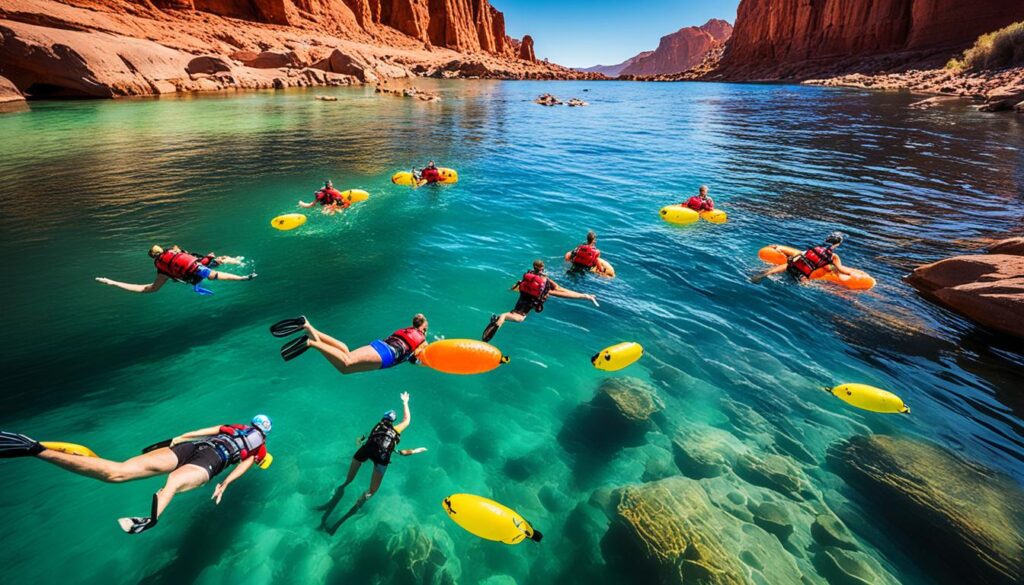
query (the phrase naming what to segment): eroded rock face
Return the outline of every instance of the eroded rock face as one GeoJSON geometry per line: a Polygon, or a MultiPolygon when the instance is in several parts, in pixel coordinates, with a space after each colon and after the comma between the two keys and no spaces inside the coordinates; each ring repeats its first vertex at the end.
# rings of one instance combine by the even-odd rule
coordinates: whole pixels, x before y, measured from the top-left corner
{"type": "Polygon", "coordinates": [[[14,84],[4,77],[0,76],[0,103],[14,102],[19,101],[24,101],[24,97],[14,84]]]}
{"type": "Polygon", "coordinates": [[[525,35],[520,42],[518,58],[525,61],[534,62],[536,61],[536,56],[534,52],[534,41],[530,35],[525,35]]]}
{"type": "MultiPolygon", "coordinates": [[[[870,500],[877,518],[888,520],[906,531],[907,537],[923,542],[929,549],[930,559],[923,559],[924,564],[941,557],[947,560],[946,566],[961,573],[963,582],[982,583],[1019,583],[1024,581],[1024,490],[1010,479],[965,462],[946,450],[917,440],[894,436],[874,435],[855,437],[829,449],[829,460],[846,480],[864,497],[870,500]]],[[[838,567],[851,567],[846,555],[835,553],[827,562],[838,567]]]]}
{"type": "Polygon", "coordinates": [[[674,477],[654,482],[622,488],[613,492],[614,514],[611,527],[602,544],[606,558],[641,581],[649,576],[662,583],[696,583],[714,585],[758,583],[787,584],[801,584],[802,572],[782,546],[777,538],[754,525],[740,521],[713,505],[700,482],[682,477],[674,477]]]}
{"type": "Polygon", "coordinates": [[[718,71],[732,79],[807,78],[812,64],[820,72],[831,63],[838,63],[852,56],[861,59],[867,56],[903,52],[945,50],[946,57],[972,43],[979,35],[993,31],[1024,18],[1024,3],[1002,0],[975,0],[971,2],[956,0],[886,0],[868,3],[858,0],[825,0],[813,2],[795,2],[787,0],[743,0],[738,7],[735,28],[718,71]]]}
{"type": "MultiPolygon", "coordinates": [[[[919,267],[906,277],[906,281],[924,296],[986,327],[1012,335],[1024,338],[1024,256],[1011,253],[991,253],[985,254],[957,256],[919,267]]],[[[1016,238],[993,245],[989,250],[1001,252],[1019,252],[1022,245],[1016,238]]]]}
{"type": "Polygon", "coordinates": [[[603,395],[609,399],[623,419],[632,422],[644,422],[649,420],[652,415],[664,409],[664,403],[658,395],[655,387],[642,379],[629,377],[607,379],[600,385],[598,399],[603,395]]]}
{"type": "Polygon", "coordinates": [[[685,71],[700,63],[709,50],[717,43],[725,42],[732,33],[732,26],[727,22],[716,18],[699,27],[685,27],[674,33],[662,37],[656,50],[643,57],[637,56],[633,62],[619,71],[620,75],[636,75],[640,76],[677,73],[685,71]]]}

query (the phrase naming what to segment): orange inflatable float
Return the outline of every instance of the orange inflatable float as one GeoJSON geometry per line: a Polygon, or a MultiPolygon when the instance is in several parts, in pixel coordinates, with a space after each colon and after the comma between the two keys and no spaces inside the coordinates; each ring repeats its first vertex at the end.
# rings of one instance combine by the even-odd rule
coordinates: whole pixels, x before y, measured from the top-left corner
{"type": "MultiPolygon", "coordinates": [[[[853,275],[837,274],[828,267],[824,267],[817,270],[811,274],[811,279],[828,281],[852,290],[867,290],[873,288],[876,283],[875,279],[863,271],[852,269],[853,275]]],[[[782,246],[767,246],[759,250],[758,256],[763,261],[771,264],[780,265],[787,263],[788,254],[796,255],[802,252],[792,247],[782,246]]]]}
{"type": "Polygon", "coordinates": [[[416,356],[418,360],[428,367],[442,372],[451,374],[468,375],[488,372],[509,361],[508,357],[503,355],[499,349],[488,343],[479,340],[467,339],[447,339],[430,343],[421,351],[416,356]]]}

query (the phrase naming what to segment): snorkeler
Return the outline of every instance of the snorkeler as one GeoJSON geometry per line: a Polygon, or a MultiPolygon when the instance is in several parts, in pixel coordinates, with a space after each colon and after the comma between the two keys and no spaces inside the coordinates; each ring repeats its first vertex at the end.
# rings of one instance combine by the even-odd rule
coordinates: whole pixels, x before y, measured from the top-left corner
{"type": "Polygon", "coordinates": [[[786,272],[798,280],[809,279],[816,270],[827,267],[838,274],[849,275],[855,274],[852,270],[843,266],[838,256],[834,254],[834,250],[844,242],[844,235],[838,232],[833,232],[825,238],[824,246],[815,246],[801,253],[794,254],[782,247],[773,247],[779,252],[787,256],[786,263],[775,266],[751,278],[751,282],[758,283],[768,276],[780,273],[786,272]]]}
{"type": "Polygon", "coordinates": [[[404,362],[417,363],[415,355],[420,348],[427,346],[426,336],[428,322],[423,314],[416,314],[412,320],[412,326],[396,330],[388,336],[352,350],[345,344],[315,329],[304,316],[281,321],[271,326],[271,333],[277,337],[284,337],[303,331],[303,335],[286,343],[281,349],[281,356],[286,361],[293,359],[312,347],[320,351],[325,358],[342,374],[349,374],[389,368],[404,362]]]}
{"type": "Polygon", "coordinates": [[[153,495],[150,517],[121,517],[118,521],[124,531],[130,534],[138,534],[155,526],[159,517],[176,495],[200,487],[231,465],[238,465],[215,489],[211,498],[219,504],[228,486],[245,474],[254,464],[264,466],[269,464],[270,459],[266,449],[266,436],[272,428],[271,420],[265,415],[256,415],[248,426],[239,424],[216,426],[189,432],[147,448],[141,455],[119,462],[92,456],[75,455],[45,447],[40,443],[23,435],[0,431],[0,458],[33,456],[77,474],[111,483],[119,483],[168,474],[165,486],[153,495]]]}
{"type": "Polygon", "coordinates": [[[542,312],[547,296],[553,296],[572,299],[590,300],[597,306],[597,301],[594,295],[576,292],[560,287],[544,274],[544,262],[538,259],[533,262],[533,269],[523,275],[521,279],[510,289],[519,291],[520,295],[513,309],[500,315],[492,315],[491,320],[485,329],[482,336],[482,341],[490,341],[506,320],[521,322],[525,320],[530,311],[542,312]]]}
{"type": "Polygon", "coordinates": [[[324,184],[324,187],[315,192],[313,201],[306,203],[300,200],[297,205],[304,208],[311,208],[318,204],[323,207],[323,213],[330,215],[340,210],[347,209],[352,203],[345,199],[340,192],[335,189],[331,180],[327,180],[324,184]]]}
{"type": "Polygon", "coordinates": [[[204,280],[247,281],[257,277],[255,272],[242,276],[212,270],[220,264],[242,265],[244,258],[227,256],[217,256],[212,253],[201,257],[183,250],[176,245],[165,251],[158,245],[153,245],[148,254],[153,259],[158,273],[154,282],[147,284],[132,284],[115,281],[104,277],[97,277],[95,281],[132,292],[141,293],[156,293],[169,279],[192,285],[195,292],[202,295],[212,295],[213,292],[199,285],[204,280]]]}
{"type": "Polygon", "coordinates": [[[609,272],[609,265],[600,259],[601,252],[596,247],[596,233],[593,231],[588,231],[586,238],[586,243],[579,245],[573,250],[566,253],[565,259],[572,263],[572,270],[581,271],[587,271],[604,276],[614,276],[614,272],[609,272]]]}
{"type": "Polygon", "coordinates": [[[433,161],[429,161],[426,167],[425,167],[418,172],[413,171],[414,178],[416,181],[414,186],[418,187],[430,183],[435,183],[441,181],[442,177],[439,170],[433,161]]]}
{"type": "MultiPolygon", "coordinates": [[[[380,486],[391,460],[391,456],[401,439],[401,433],[410,425],[411,417],[408,392],[404,392],[400,395],[403,405],[403,420],[395,425],[396,415],[394,410],[387,411],[369,433],[360,439],[361,445],[353,455],[345,482],[338,487],[329,502],[316,509],[324,511],[321,521],[321,527],[326,528],[328,518],[343,496],[345,488],[353,481],[363,463],[369,460],[374,464],[368,491],[364,492],[350,511],[331,528],[327,531],[333,535],[341,524],[350,517],[370,498],[376,493],[380,486]]],[[[398,450],[399,455],[408,456],[424,452],[426,448],[421,448],[398,450]]]]}
{"type": "Polygon", "coordinates": [[[687,201],[681,204],[681,205],[689,208],[695,211],[702,212],[714,210],[714,202],[708,195],[708,187],[705,185],[700,185],[698,195],[690,197],[687,201]]]}

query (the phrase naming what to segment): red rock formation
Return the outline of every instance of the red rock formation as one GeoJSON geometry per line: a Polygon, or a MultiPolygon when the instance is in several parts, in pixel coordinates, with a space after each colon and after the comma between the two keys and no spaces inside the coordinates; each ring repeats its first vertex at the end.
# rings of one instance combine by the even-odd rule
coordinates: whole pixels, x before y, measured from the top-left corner
{"type": "Polygon", "coordinates": [[[646,57],[636,57],[633,63],[620,70],[620,75],[647,75],[672,74],[685,71],[700,63],[709,50],[718,42],[726,41],[732,33],[732,26],[727,22],[716,18],[699,27],[685,27],[676,32],[661,38],[658,48],[646,57]]]}
{"type": "Polygon", "coordinates": [[[580,71],[598,73],[612,77],[618,76],[622,71],[637,61],[645,58],[653,54],[653,51],[644,51],[620,63],[613,65],[597,65],[586,68],[581,68],[580,71]]]}
{"type": "Polygon", "coordinates": [[[995,244],[989,249],[990,253],[958,256],[916,268],[905,280],[926,297],[989,328],[1019,337],[1024,338],[1024,256],[1019,254],[1024,251],[1024,243],[1020,237],[995,244]]]}
{"type": "Polygon", "coordinates": [[[534,50],[534,43],[532,37],[529,35],[524,35],[520,43],[518,54],[518,58],[525,61],[536,62],[536,58],[534,50]]]}
{"type": "Polygon", "coordinates": [[[18,101],[23,101],[24,97],[14,84],[4,77],[0,77],[0,104],[18,101]]]}
{"type": "Polygon", "coordinates": [[[1024,2],[1017,0],[883,0],[870,2],[863,0],[742,0],[739,5],[734,31],[718,69],[719,73],[732,79],[781,78],[803,78],[826,71],[827,67],[854,58],[840,68],[863,67],[864,57],[902,52],[935,53],[941,50],[945,56],[973,42],[978,36],[1024,18],[1024,2]]]}

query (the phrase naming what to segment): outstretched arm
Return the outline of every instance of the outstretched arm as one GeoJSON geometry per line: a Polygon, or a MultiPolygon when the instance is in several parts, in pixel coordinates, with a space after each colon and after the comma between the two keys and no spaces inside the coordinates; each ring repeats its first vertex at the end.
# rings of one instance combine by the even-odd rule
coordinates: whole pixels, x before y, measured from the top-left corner
{"type": "Polygon", "coordinates": [[[403,392],[401,396],[404,411],[403,416],[403,420],[395,426],[395,430],[399,433],[401,433],[407,428],[411,421],[411,414],[409,404],[409,396],[408,392],[403,392]]]}
{"type": "Polygon", "coordinates": [[[761,273],[750,278],[751,282],[756,284],[760,282],[768,276],[776,274],[783,272],[788,268],[788,264],[782,264],[773,267],[761,273]]]}
{"type": "Polygon", "coordinates": [[[119,282],[103,277],[97,277],[95,281],[131,292],[142,293],[152,293],[158,291],[167,281],[169,277],[159,272],[156,278],[151,284],[134,284],[119,282]]]}
{"type": "Polygon", "coordinates": [[[835,271],[840,274],[849,275],[853,275],[853,270],[843,266],[838,256],[833,256],[832,265],[835,271]]]}
{"type": "Polygon", "coordinates": [[[173,438],[170,445],[176,445],[191,439],[217,435],[220,433],[220,425],[188,432],[173,438]]]}
{"type": "Polygon", "coordinates": [[[307,203],[303,202],[302,200],[298,201],[298,205],[303,208],[309,208],[313,207],[316,203],[316,201],[315,200],[311,202],[307,203]]]}
{"type": "Polygon", "coordinates": [[[403,456],[409,456],[421,453],[427,451],[427,448],[423,447],[412,449],[407,449],[399,450],[399,454],[403,456]]]}
{"type": "Polygon", "coordinates": [[[255,461],[255,457],[248,457],[234,468],[222,483],[217,484],[211,499],[215,500],[215,504],[219,504],[224,493],[229,485],[244,475],[253,465],[255,461]]]}
{"type": "Polygon", "coordinates": [[[567,289],[557,285],[552,280],[551,284],[553,285],[548,292],[549,295],[564,298],[596,301],[596,297],[594,295],[590,294],[581,293],[567,289]]]}

